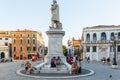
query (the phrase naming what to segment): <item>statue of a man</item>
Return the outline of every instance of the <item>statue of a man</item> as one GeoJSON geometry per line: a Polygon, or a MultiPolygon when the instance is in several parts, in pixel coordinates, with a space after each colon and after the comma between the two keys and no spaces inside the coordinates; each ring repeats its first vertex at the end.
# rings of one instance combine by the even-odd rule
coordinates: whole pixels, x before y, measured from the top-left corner
{"type": "Polygon", "coordinates": [[[51,6],[51,11],[52,15],[51,19],[52,23],[52,27],[57,27],[57,25],[60,21],[59,20],[59,5],[58,5],[56,0],[53,0],[53,4],[51,6]]]}

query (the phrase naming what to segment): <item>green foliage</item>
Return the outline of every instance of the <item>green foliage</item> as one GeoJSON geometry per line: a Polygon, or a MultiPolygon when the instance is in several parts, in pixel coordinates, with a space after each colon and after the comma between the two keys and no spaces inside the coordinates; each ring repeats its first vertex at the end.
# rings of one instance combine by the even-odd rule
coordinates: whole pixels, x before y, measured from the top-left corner
{"type": "Polygon", "coordinates": [[[66,56],[67,56],[67,49],[65,45],[62,46],[63,50],[63,55],[66,56]]]}

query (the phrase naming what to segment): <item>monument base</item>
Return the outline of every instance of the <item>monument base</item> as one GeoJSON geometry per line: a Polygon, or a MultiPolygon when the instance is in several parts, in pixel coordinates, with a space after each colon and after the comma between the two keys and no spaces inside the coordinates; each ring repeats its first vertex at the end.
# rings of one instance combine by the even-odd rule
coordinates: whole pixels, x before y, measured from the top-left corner
{"type": "Polygon", "coordinates": [[[58,58],[57,57],[59,56],[62,60],[66,61],[66,59],[64,55],[63,56],[63,52],[62,45],[63,47],[62,40],[65,33],[65,32],[61,30],[63,29],[59,29],[51,27],[48,31],[46,31],[47,36],[48,34],[48,54],[45,56],[44,60],[46,63],[50,63],[51,59],[54,57],[58,58]]]}
{"type": "Polygon", "coordinates": [[[64,55],[58,54],[50,54],[45,56],[44,60],[46,63],[50,63],[51,59],[54,57],[58,58],[57,57],[59,56],[60,57],[62,61],[66,61],[66,57],[64,55]]]}
{"type": "Polygon", "coordinates": [[[69,73],[69,70],[67,66],[63,63],[63,64],[52,68],[50,65],[51,64],[46,64],[42,67],[41,68],[40,73],[69,73]]]}
{"type": "Polygon", "coordinates": [[[44,58],[44,63],[46,63],[42,66],[37,68],[40,68],[40,73],[69,73],[69,72],[71,69],[71,65],[66,62],[66,58],[63,54],[63,50],[62,45],[63,47],[62,40],[65,33],[60,27],[60,29],[52,27],[49,27],[51,28],[47,31],[46,32],[47,36],[48,34],[48,53],[44,58]],[[57,64],[56,67],[52,68],[54,67],[51,67],[51,59],[54,57],[56,57],[56,60],[58,56],[59,56],[62,62],[62,64],[58,66],[57,64]]]}

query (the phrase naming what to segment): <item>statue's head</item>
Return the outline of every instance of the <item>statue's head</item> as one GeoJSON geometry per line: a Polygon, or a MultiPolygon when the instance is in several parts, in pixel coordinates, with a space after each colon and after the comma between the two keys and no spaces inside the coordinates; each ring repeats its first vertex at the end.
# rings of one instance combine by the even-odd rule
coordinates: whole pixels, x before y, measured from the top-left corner
{"type": "Polygon", "coordinates": [[[57,3],[57,1],[55,0],[52,1],[55,3],[57,3]]]}

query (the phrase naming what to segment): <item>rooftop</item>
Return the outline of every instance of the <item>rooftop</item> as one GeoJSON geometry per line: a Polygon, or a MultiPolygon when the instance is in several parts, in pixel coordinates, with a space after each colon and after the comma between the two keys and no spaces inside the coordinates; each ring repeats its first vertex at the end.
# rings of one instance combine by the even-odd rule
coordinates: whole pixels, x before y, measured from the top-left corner
{"type": "Polygon", "coordinates": [[[120,28],[120,25],[115,26],[117,25],[96,25],[98,26],[86,27],[82,29],[92,29],[105,28],[114,28],[112,27],[120,28]]]}

